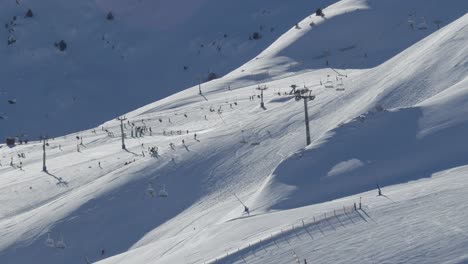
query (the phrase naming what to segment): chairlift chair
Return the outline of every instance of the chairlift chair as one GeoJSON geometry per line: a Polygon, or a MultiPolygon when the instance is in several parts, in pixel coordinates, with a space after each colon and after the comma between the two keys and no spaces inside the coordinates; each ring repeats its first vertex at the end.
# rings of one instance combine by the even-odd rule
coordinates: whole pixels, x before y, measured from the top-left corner
{"type": "Polygon", "coordinates": [[[240,143],[244,144],[248,143],[246,140],[243,132],[245,131],[243,130],[241,130],[242,137],[242,141],[241,139],[240,143]]]}
{"type": "Polygon", "coordinates": [[[164,185],[162,185],[159,191],[159,197],[165,198],[168,197],[168,192],[166,190],[164,185]]]}
{"type": "Polygon", "coordinates": [[[149,195],[152,197],[156,196],[155,195],[155,191],[151,183],[149,183],[147,189],[148,196],[149,195]]]}
{"type": "Polygon", "coordinates": [[[411,14],[408,18],[408,23],[410,26],[415,24],[415,22],[412,15],[411,14]]]}
{"type": "Polygon", "coordinates": [[[62,235],[59,241],[57,241],[57,243],[55,245],[56,248],[65,249],[66,247],[66,245],[64,241],[62,235]]]}
{"type": "Polygon", "coordinates": [[[420,30],[424,30],[428,29],[428,26],[424,17],[423,18],[422,16],[421,21],[418,25],[418,29],[420,30]]]}
{"type": "Polygon", "coordinates": [[[338,83],[337,83],[336,87],[336,91],[344,91],[345,89],[344,82],[343,84],[343,80],[342,77],[338,83]]]}
{"type": "Polygon", "coordinates": [[[327,77],[327,81],[326,81],[324,86],[326,87],[324,88],[334,88],[334,86],[333,82],[329,79],[329,74],[327,77]]]}
{"type": "Polygon", "coordinates": [[[47,235],[47,238],[45,242],[45,245],[49,247],[55,247],[55,243],[53,239],[50,236],[50,231],[47,235]]]}

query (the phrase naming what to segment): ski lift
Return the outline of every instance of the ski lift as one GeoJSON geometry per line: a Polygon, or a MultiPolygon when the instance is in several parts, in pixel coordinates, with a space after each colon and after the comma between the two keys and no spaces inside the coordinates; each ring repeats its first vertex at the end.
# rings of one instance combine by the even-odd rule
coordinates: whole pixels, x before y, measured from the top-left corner
{"type": "Polygon", "coordinates": [[[164,198],[168,197],[168,193],[165,188],[165,185],[161,185],[161,187],[158,194],[160,198],[161,197],[164,198]]]}
{"type": "Polygon", "coordinates": [[[147,189],[148,196],[149,195],[152,197],[156,196],[155,195],[155,191],[151,183],[149,183],[147,189]]]}
{"type": "Polygon", "coordinates": [[[329,79],[329,75],[327,75],[327,80],[324,85],[326,89],[327,88],[334,88],[334,86],[333,82],[329,79]]]}
{"type": "Polygon", "coordinates": [[[424,30],[428,29],[428,26],[424,17],[423,18],[422,16],[421,21],[418,25],[418,29],[420,30],[424,30]]]}
{"type": "Polygon", "coordinates": [[[414,26],[415,22],[412,15],[411,14],[408,18],[408,23],[410,26],[410,27],[414,29],[414,26]]]}
{"type": "Polygon", "coordinates": [[[240,143],[244,144],[248,143],[245,138],[244,134],[244,130],[241,130],[242,137],[242,141],[241,139],[240,143]]]}
{"type": "Polygon", "coordinates": [[[336,91],[344,91],[345,89],[344,82],[343,84],[343,80],[341,77],[340,80],[337,84],[336,87],[336,91]]]}
{"type": "Polygon", "coordinates": [[[48,232],[46,242],[45,240],[45,245],[49,247],[55,247],[55,243],[53,239],[50,236],[50,232],[48,232]]]}
{"type": "Polygon", "coordinates": [[[63,239],[62,234],[61,237],[59,241],[57,241],[57,243],[55,245],[56,248],[65,249],[66,247],[66,245],[63,239]]]}

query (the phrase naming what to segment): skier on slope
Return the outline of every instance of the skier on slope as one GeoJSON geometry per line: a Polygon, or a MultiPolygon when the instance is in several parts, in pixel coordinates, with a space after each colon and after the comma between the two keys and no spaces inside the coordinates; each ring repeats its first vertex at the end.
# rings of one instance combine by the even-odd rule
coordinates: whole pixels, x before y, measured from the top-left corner
{"type": "Polygon", "coordinates": [[[378,196],[383,196],[381,190],[380,186],[378,185],[380,184],[377,184],[378,192],[378,196]]]}
{"type": "Polygon", "coordinates": [[[250,212],[248,207],[244,205],[244,213],[247,213],[245,214],[250,215],[250,212]]]}

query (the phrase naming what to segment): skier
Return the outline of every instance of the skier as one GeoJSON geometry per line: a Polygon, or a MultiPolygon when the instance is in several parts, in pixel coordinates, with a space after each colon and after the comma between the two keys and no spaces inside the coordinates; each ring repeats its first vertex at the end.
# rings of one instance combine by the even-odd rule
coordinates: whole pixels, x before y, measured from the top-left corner
{"type": "Polygon", "coordinates": [[[247,213],[245,214],[250,215],[249,208],[248,207],[244,205],[244,213],[247,213]]]}
{"type": "Polygon", "coordinates": [[[380,186],[378,185],[380,184],[377,184],[378,192],[378,196],[383,196],[381,190],[380,186]]]}

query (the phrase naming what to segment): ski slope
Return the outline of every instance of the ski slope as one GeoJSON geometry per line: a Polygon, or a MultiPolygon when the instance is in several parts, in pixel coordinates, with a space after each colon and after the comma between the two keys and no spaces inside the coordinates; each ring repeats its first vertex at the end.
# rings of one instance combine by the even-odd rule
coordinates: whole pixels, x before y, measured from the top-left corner
{"type": "Polygon", "coordinates": [[[212,0],[160,0],[156,1],[124,0],[41,1],[27,0],[8,0],[1,3],[0,14],[2,24],[0,54],[4,62],[0,68],[0,77],[3,81],[0,91],[0,137],[24,135],[31,140],[36,140],[42,135],[57,136],[94,127],[118,115],[123,114],[143,105],[158,100],[205,80],[211,72],[221,77],[264,50],[286,30],[318,7],[329,5],[333,0],[322,0],[311,3],[305,0],[301,0],[292,5],[279,0],[243,1],[239,2],[212,0]],[[64,39],[68,48],[62,53],[53,44],[64,39]],[[261,33],[262,38],[258,40],[248,40],[255,31],[261,33]],[[29,8],[35,16],[29,18],[24,17],[29,8]],[[114,19],[110,21],[106,19],[107,12],[112,12],[114,19]],[[15,43],[7,45],[9,37],[16,39],[15,43]],[[10,105],[7,100],[16,100],[16,104],[10,105]]]}
{"type": "Polygon", "coordinates": [[[295,259],[324,263],[465,263],[468,227],[465,221],[468,209],[462,202],[466,196],[466,152],[462,143],[466,134],[467,62],[467,26],[466,3],[454,0],[449,6],[441,1],[391,1],[392,7],[398,9],[405,6],[416,13],[450,22],[440,29],[414,30],[407,25],[408,14],[399,12],[394,19],[388,19],[390,1],[344,0],[324,8],[325,19],[306,13],[297,30],[294,26],[256,57],[222,78],[201,85],[202,95],[195,86],[125,114],[126,151],[121,149],[120,121],[111,120],[91,129],[51,139],[47,148],[47,173],[42,172],[42,143],[37,141],[11,148],[0,147],[0,263],[294,263],[295,259]],[[309,105],[312,144],[305,148],[303,103],[295,101],[289,93],[291,84],[310,87],[316,97],[309,105]],[[153,129],[142,137],[130,137],[132,124],[153,129]],[[264,95],[266,110],[260,107],[258,84],[269,86],[264,95]],[[44,245],[48,236],[67,245],[64,249],[44,245]],[[149,183],[157,192],[163,187],[169,194],[167,198],[149,195],[149,183]],[[354,26],[363,30],[352,39],[341,26],[354,26]],[[250,216],[242,214],[243,208],[234,193],[250,208],[250,216]],[[343,78],[345,91],[336,91],[337,78],[343,78]],[[158,157],[150,157],[147,148],[158,146],[158,157]],[[326,57],[320,57],[327,42],[332,44],[326,57]],[[360,197],[364,200],[362,210],[353,210],[360,197]],[[366,32],[386,32],[377,40],[366,32]],[[355,48],[343,51],[336,50],[359,41],[355,48]],[[335,88],[325,88],[328,74],[335,88]],[[380,185],[385,196],[377,196],[376,184],[380,185]],[[318,33],[323,37],[315,41],[318,33]]]}

